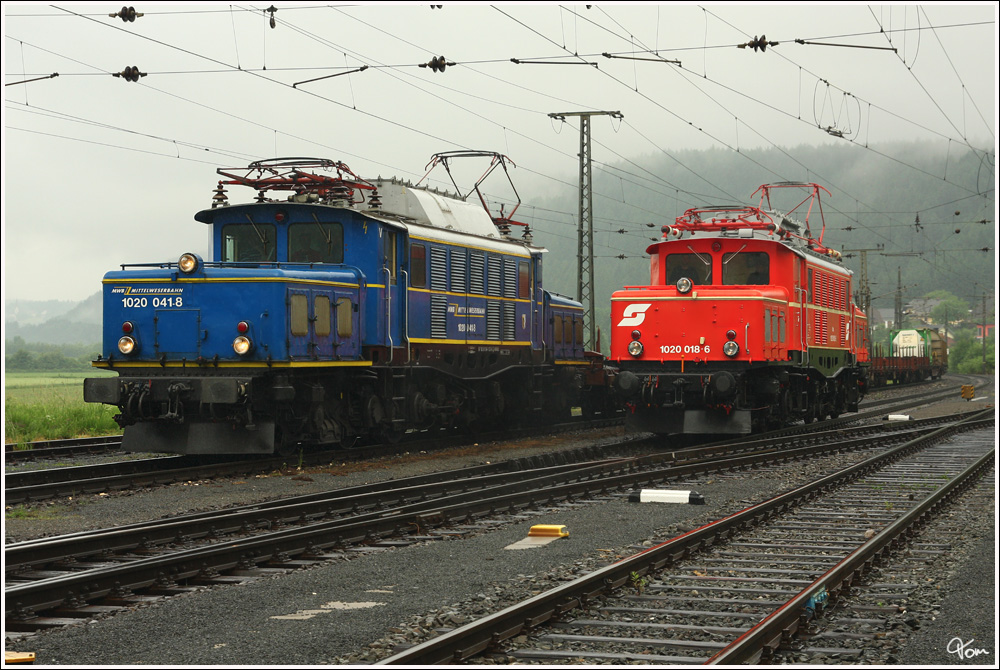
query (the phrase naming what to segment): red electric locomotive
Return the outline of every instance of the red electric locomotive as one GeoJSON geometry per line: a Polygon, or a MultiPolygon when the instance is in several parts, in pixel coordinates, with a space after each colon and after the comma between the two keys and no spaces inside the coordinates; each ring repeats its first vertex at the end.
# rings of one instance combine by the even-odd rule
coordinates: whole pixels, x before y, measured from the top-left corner
{"type": "Polygon", "coordinates": [[[759,206],[721,206],[690,209],[671,226],[663,226],[663,240],[650,246],[650,285],[626,287],[612,295],[611,360],[621,367],[616,383],[619,394],[626,399],[626,425],[633,429],[664,434],[744,434],[777,427],[802,418],[807,422],[856,410],[867,388],[868,362],[866,316],[852,301],[852,272],[842,265],[839,253],[822,245],[825,222],[815,239],[808,220],[815,207],[823,219],[819,184],[795,182],[761,186],[759,206]],[[785,214],[771,210],[771,199],[776,189],[805,188],[809,193],[785,214]],[[805,209],[804,222],[794,222],[791,215],[805,209]]]}

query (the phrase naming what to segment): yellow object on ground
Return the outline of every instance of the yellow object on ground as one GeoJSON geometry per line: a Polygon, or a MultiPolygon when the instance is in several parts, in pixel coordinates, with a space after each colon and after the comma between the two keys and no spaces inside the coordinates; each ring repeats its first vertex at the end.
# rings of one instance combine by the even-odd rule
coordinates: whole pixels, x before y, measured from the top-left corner
{"type": "Polygon", "coordinates": [[[5,664],[13,664],[17,663],[28,664],[33,664],[36,655],[32,652],[17,652],[5,651],[5,664]]]}
{"type": "Polygon", "coordinates": [[[545,545],[559,539],[568,537],[569,533],[565,529],[565,525],[535,525],[530,528],[528,536],[525,538],[505,547],[505,549],[512,550],[529,549],[545,545]]]}
{"type": "Polygon", "coordinates": [[[565,530],[565,525],[534,525],[529,531],[529,537],[565,537],[569,535],[569,532],[565,530]]]}

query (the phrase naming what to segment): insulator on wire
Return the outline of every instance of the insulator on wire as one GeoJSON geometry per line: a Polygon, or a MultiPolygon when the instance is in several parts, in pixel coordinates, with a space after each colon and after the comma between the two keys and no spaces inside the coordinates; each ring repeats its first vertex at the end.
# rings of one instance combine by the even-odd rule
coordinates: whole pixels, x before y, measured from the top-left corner
{"type": "Polygon", "coordinates": [[[223,184],[220,180],[216,189],[212,199],[212,208],[228,205],[227,190],[223,188],[223,184]]]}
{"type": "Polygon", "coordinates": [[[138,78],[147,76],[148,73],[140,72],[137,66],[126,67],[122,72],[111,73],[114,76],[123,78],[127,81],[132,82],[136,82],[140,79],[138,78]]]}
{"type": "Polygon", "coordinates": [[[276,7],[272,5],[267,9],[263,11],[270,13],[270,17],[269,24],[272,29],[276,28],[276,20],[274,15],[276,11],[279,11],[276,7]]]}
{"type": "Polygon", "coordinates": [[[742,44],[737,45],[738,48],[744,49],[751,46],[755,52],[759,49],[762,52],[766,51],[766,46],[777,46],[780,42],[772,41],[768,42],[765,36],[762,34],[759,38],[755,36],[755,37],[752,41],[742,44]]]}
{"type": "Polygon", "coordinates": [[[428,67],[433,71],[444,72],[447,65],[454,66],[456,63],[447,61],[443,56],[433,58],[427,63],[423,63],[419,64],[419,67],[428,67]]]}
{"type": "Polygon", "coordinates": [[[123,22],[134,22],[136,18],[144,16],[144,14],[136,11],[134,7],[129,7],[123,6],[118,12],[108,15],[113,18],[117,17],[122,19],[123,22]]]}

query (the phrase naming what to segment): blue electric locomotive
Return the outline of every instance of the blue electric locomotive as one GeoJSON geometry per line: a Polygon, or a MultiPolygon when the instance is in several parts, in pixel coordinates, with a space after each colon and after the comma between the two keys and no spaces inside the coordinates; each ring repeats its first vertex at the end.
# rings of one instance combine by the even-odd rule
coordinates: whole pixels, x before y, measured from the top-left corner
{"type": "Polygon", "coordinates": [[[94,366],[117,371],[119,376],[84,380],[85,401],[117,405],[126,450],[203,454],[274,453],[312,444],[351,444],[360,437],[394,440],[412,428],[498,423],[513,424],[533,415],[553,420],[602,395],[606,384],[601,356],[583,350],[581,304],[542,289],[542,248],[514,238],[483,208],[439,192],[391,180],[365,181],[338,162],[319,159],[274,159],[237,170],[222,169],[211,208],[197,213],[195,219],[211,227],[211,260],[186,252],[177,262],[124,266],[104,276],[104,346],[94,366]],[[230,204],[226,187],[247,186],[258,193],[253,203],[230,204]]]}

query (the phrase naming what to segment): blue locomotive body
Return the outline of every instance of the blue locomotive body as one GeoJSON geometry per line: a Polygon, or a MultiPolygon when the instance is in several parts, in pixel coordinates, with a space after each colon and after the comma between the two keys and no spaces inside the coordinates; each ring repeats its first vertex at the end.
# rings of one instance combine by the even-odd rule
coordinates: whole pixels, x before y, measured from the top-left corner
{"type": "Polygon", "coordinates": [[[542,289],[542,249],[500,232],[486,210],[444,195],[393,181],[368,182],[354,177],[343,164],[317,160],[307,165],[338,173],[334,176],[306,172],[298,158],[293,163],[256,163],[230,181],[220,182],[213,207],[198,213],[195,219],[212,227],[210,260],[188,253],[175,263],[124,266],[104,277],[104,350],[94,366],[118,371],[118,377],[85,380],[84,400],[117,405],[126,449],[183,453],[272,453],[305,444],[350,443],[362,436],[396,440],[404,431],[437,425],[513,423],[533,414],[552,421],[580,405],[603,406],[602,361],[582,348],[582,305],[542,289]],[[222,185],[249,185],[260,193],[255,203],[229,204],[222,185]],[[267,190],[291,190],[286,200],[267,199],[267,190]]]}

